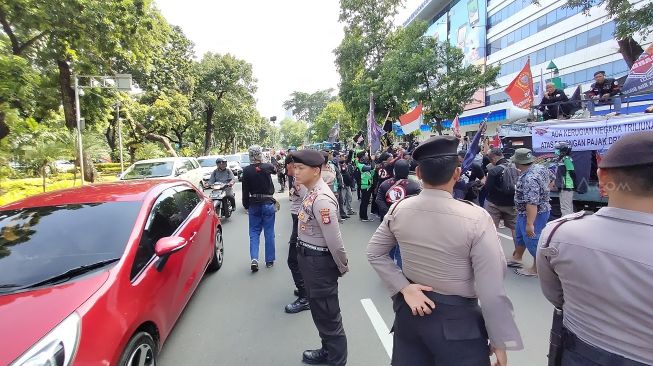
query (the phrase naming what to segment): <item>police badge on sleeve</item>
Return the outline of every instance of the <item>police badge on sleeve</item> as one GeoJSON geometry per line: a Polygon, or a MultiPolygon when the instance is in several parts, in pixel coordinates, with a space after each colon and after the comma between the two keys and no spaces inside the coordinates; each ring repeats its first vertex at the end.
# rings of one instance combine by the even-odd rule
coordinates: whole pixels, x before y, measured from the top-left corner
{"type": "Polygon", "coordinates": [[[328,224],[331,222],[330,213],[330,209],[328,208],[322,208],[324,209],[320,209],[320,213],[323,225],[324,224],[328,224]]]}

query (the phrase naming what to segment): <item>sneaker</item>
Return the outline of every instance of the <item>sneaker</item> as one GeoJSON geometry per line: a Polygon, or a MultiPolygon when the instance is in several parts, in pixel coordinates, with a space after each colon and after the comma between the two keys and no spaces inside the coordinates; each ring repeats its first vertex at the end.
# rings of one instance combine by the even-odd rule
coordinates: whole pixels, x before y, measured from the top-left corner
{"type": "Polygon", "coordinates": [[[371,222],[374,220],[368,219],[362,219],[359,221],[364,222],[371,222]]]}
{"type": "Polygon", "coordinates": [[[307,298],[299,298],[292,303],[285,306],[285,312],[289,314],[293,314],[301,312],[301,311],[310,310],[310,306],[307,298]]]}
{"type": "Polygon", "coordinates": [[[250,268],[252,272],[257,272],[259,268],[258,261],[259,260],[253,259],[252,259],[250,268]]]}
{"type": "Polygon", "coordinates": [[[273,267],[274,263],[273,261],[269,261],[271,262],[266,262],[266,268],[270,268],[273,267]]]}
{"type": "Polygon", "coordinates": [[[352,216],[358,214],[356,212],[352,210],[353,211],[349,211],[348,214],[348,215],[352,216]]]}

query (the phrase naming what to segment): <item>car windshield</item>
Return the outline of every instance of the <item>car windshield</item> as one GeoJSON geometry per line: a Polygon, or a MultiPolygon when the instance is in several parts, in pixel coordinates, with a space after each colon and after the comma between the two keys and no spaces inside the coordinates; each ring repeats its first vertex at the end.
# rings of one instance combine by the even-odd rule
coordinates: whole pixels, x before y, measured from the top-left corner
{"type": "Polygon", "coordinates": [[[216,161],[217,157],[215,158],[203,158],[197,159],[200,164],[201,167],[209,168],[210,167],[215,167],[216,165],[216,161]]]}
{"type": "Polygon", "coordinates": [[[0,211],[0,293],[4,293],[46,280],[76,268],[122,257],[142,202],[105,202],[107,203],[75,204],[0,211]]]}
{"type": "Polygon", "coordinates": [[[151,178],[172,176],[174,163],[170,161],[166,162],[158,162],[136,163],[126,170],[121,179],[125,180],[151,178]]]}
{"type": "Polygon", "coordinates": [[[228,162],[240,162],[241,160],[239,156],[237,155],[229,155],[225,157],[228,162]]]}

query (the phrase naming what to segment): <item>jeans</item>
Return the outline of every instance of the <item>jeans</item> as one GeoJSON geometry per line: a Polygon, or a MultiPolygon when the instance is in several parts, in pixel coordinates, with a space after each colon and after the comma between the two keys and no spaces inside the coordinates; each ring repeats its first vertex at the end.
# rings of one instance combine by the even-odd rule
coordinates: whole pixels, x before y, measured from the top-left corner
{"type": "Polygon", "coordinates": [[[615,96],[610,103],[610,101],[590,100],[587,103],[587,108],[591,115],[594,115],[596,105],[604,105],[612,103],[614,106],[614,112],[619,113],[620,114],[622,101],[620,96],[615,96]]]}
{"type": "Polygon", "coordinates": [[[402,261],[400,251],[399,245],[397,244],[389,253],[390,258],[392,258],[401,270],[402,269],[403,269],[402,265],[402,261]]]}
{"type": "Polygon", "coordinates": [[[516,246],[525,246],[531,255],[535,258],[539,239],[542,231],[547,224],[550,213],[550,211],[538,213],[534,222],[535,236],[532,238],[528,236],[526,232],[527,218],[525,213],[518,214],[516,221],[516,227],[515,234],[516,246]]]}
{"type": "Polygon", "coordinates": [[[352,200],[352,192],[350,187],[344,187],[341,192],[341,194],[343,197],[343,204],[347,213],[349,213],[353,211],[351,206],[352,200]]]}
{"type": "Polygon", "coordinates": [[[365,220],[369,219],[368,216],[368,212],[367,210],[372,192],[372,188],[368,188],[366,189],[361,189],[361,195],[362,195],[359,214],[359,218],[365,220]]]}
{"type": "Polygon", "coordinates": [[[265,243],[265,262],[273,262],[275,259],[275,236],[274,229],[276,212],[274,203],[266,203],[264,204],[251,204],[248,211],[249,219],[250,256],[251,259],[259,260],[259,255],[260,237],[261,231],[264,231],[265,243]]]}

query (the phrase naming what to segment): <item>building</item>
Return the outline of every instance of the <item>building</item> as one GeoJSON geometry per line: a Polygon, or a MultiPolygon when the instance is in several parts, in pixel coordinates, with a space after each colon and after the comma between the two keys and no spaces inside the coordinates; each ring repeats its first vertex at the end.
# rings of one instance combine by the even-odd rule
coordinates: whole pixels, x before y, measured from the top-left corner
{"type": "MultiPolygon", "coordinates": [[[[487,117],[490,123],[513,121],[528,116],[528,111],[514,107],[503,89],[513,80],[529,59],[535,83],[534,90],[538,90],[541,71],[545,80],[552,75],[547,67],[552,60],[555,64],[567,95],[571,96],[578,85],[586,92],[593,81],[594,71],[604,70],[607,76],[616,78],[628,75],[628,68],[620,53],[613,35],[615,28],[614,22],[609,19],[603,6],[591,8],[587,16],[579,8],[565,8],[566,0],[542,0],[538,6],[527,0],[425,0],[403,24],[407,25],[416,20],[428,21],[429,27],[426,34],[460,47],[465,55],[465,62],[481,65],[500,65],[501,71],[497,80],[499,87],[477,92],[475,98],[480,102],[470,105],[460,119],[462,131],[474,131],[480,121],[487,117]]],[[[627,103],[623,107],[635,112],[645,107],[627,103]]],[[[646,3],[652,0],[634,1],[634,3],[646,3]]],[[[642,44],[645,49],[651,41],[642,44]]]]}

